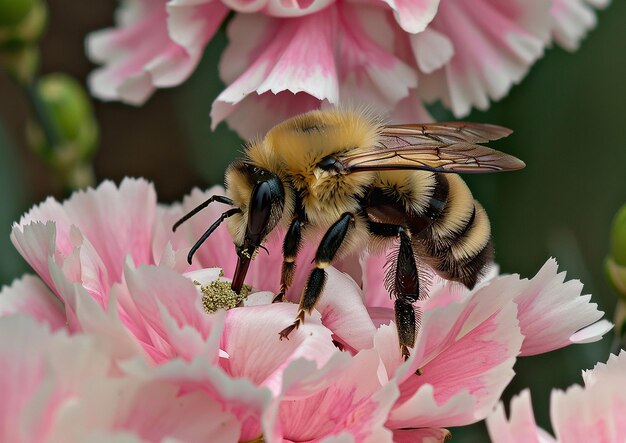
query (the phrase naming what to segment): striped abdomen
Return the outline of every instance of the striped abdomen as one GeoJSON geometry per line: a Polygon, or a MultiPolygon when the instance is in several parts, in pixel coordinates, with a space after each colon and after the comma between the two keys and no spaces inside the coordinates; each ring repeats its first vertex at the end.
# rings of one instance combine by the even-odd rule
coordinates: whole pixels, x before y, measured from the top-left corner
{"type": "Polygon", "coordinates": [[[493,254],[489,220],[482,206],[475,200],[466,184],[457,174],[435,174],[437,184],[434,190],[429,217],[433,221],[425,227],[423,221],[419,217],[409,221],[412,228],[414,246],[420,258],[444,278],[461,282],[469,288],[473,287],[487,264],[492,260],[493,254]]]}

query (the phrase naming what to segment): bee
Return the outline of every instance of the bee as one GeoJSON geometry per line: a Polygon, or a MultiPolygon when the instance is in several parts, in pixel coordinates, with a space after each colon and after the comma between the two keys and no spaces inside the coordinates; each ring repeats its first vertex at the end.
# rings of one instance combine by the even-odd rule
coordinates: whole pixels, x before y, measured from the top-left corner
{"type": "Polygon", "coordinates": [[[273,301],[281,301],[294,278],[296,257],[305,237],[312,232],[324,232],[315,253],[314,266],[302,291],[297,318],[279,334],[281,340],[288,337],[314,308],[324,288],[327,275],[325,268],[347,253],[367,249],[376,253],[388,247],[393,249],[387,260],[385,286],[394,301],[396,323],[402,355],[406,359],[415,342],[421,312],[413,304],[425,298],[424,263],[443,278],[459,282],[472,289],[493,255],[489,221],[484,209],[473,197],[467,186],[457,173],[486,173],[517,170],[526,166],[520,159],[479,144],[507,136],[513,131],[494,125],[460,122],[398,125],[385,125],[375,118],[362,112],[336,110],[309,112],[289,119],[271,129],[263,139],[250,142],[245,149],[245,157],[228,166],[225,177],[227,196],[213,196],[186,215],[174,225],[173,229],[214,201],[232,206],[215,221],[189,251],[189,264],[195,252],[225,219],[236,249],[238,260],[231,287],[237,294],[241,291],[249,265],[268,235],[277,227],[285,228],[280,290],[273,301]]]}

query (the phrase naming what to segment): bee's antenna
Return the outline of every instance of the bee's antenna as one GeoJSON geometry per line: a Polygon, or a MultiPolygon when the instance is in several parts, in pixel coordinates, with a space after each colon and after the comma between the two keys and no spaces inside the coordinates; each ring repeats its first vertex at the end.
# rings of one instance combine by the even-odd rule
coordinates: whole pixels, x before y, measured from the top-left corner
{"type": "Polygon", "coordinates": [[[208,206],[211,202],[215,201],[232,206],[235,204],[230,198],[224,196],[214,195],[209,198],[209,199],[202,203],[192,210],[185,215],[173,225],[172,230],[175,232],[178,227],[183,223],[208,206]]]}
{"type": "Polygon", "coordinates": [[[240,208],[234,208],[225,212],[215,221],[192,247],[188,254],[187,259],[188,262],[191,266],[193,256],[198,249],[206,240],[219,226],[226,218],[230,217],[235,214],[242,212],[240,208]]]}

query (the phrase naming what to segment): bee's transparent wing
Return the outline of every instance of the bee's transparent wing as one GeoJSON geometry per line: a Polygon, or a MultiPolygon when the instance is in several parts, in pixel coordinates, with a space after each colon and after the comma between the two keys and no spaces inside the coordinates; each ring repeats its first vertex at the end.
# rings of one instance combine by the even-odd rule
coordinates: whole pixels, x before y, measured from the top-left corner
{"type": "Polygon", "coordinates": [[[365,150],[354,151],[340,159],[346,169],[350,172],[381,170],[412,169],[422,169],[440,172],[469,173],[483,173],[515,170],[523,168],[525,164],[515,157],[478,144],[507,136],[511,133],[509,129],[493,125],[461,122],[385,126],[381,132],[378,145],[365,150]]]}

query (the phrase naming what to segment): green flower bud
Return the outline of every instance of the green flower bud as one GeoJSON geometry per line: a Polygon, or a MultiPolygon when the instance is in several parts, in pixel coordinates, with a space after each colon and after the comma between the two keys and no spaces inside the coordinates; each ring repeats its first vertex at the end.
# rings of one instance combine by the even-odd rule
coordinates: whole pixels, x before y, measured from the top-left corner
{"type": "MultiPolygon", "coordinates": [[[[14,49],[19,48],[25,44],[36,43],[44,32],[47,21],[47,9],[44,0],[30,0],[32,4],[24,17],[18,22],[11,26],[0,26],[0,45],[4,48],[14,49]]],[[[24,0],[0,0],[0,6],[4,3],[19,3],[24,0]]],[[[0,11],[0,18],[2,14],[0,11]]]]}
{"type": "Polygon", "coordinates": [[[36,0],[0,0],[0,26],[12,26],[19,23],[27,16],[36,0]]]}
{"type": "Polygon", "coordinates": [[[63,74],[51,74],[39,79],[32,95],[37,107],[42,108],[37,122],[31,122],[28,127],[27,135],[32,147],[56,173],[63,186],[68,189],[77,189],[94,183],[93,174],[89,161],[95,152],[98,140],[98,128],[89,98],[82,86],[75,79],[63,74]]]}
{"type": "Polygon", "coordinates": [[[626,266],[626,205],[623,205],[619,210],[613,220],[610,239],[610,256],[612,260],[614,260],[617,265],[626,266]]]}

